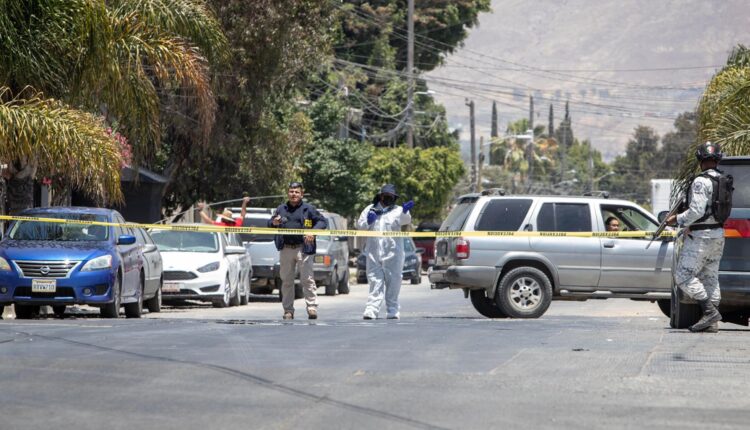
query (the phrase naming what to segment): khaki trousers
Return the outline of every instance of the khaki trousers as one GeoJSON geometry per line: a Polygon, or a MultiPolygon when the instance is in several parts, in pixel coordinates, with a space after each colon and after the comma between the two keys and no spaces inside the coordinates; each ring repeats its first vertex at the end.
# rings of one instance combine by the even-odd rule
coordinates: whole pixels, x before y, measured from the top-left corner
{"type": "Polygon", "coordinates": [[[303,290],[306,306],[316,308],[318,306],[316,288],[313,269],[314,255],[308,255],[302,254],[302,246],[292,248],[285,246],[280,252],[280,274],[282,282],[282,303],[284,311],[294,312],[295,288],[295,270],[298,266],[300,275],[300,282],[303,290]]]}

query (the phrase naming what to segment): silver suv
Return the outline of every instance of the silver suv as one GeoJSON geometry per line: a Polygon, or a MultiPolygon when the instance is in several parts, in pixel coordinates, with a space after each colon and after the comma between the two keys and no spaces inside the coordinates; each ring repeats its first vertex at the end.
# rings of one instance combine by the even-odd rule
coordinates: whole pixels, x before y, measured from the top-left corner
{"type": "MultiPolygon", "coordinates": [[[[538,318],[546,312],[552,300],[579,300],[620,297],[641,300],[658,301],[660,308],[668,316],[670,311],[671,275],[673,244],[671,237],[656,241],[646,250],[649,238],[522,236],[502,237],[496,236],[476,237],[464,236],[439,237],[435,242],[436,263],[428,274],[433,289],[462,289],[478,312],[489,318],[538,318]]],[[[632,202],[595,197],[543,196],[499,196],[472,194],[461,197],[439,230],[444,232],[467,231],[605,232],[605,220],[612,216],[619,220],[621,231],[655,231],[659,223],[652,214],[632,202]]]]}

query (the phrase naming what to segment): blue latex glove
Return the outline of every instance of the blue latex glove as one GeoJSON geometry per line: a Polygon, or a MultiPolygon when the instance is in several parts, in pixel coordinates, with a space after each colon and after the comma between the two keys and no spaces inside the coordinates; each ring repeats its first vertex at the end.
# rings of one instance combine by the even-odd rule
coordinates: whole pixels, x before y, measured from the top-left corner
{"type": "Polygon", "coordinates": [[[367,221],[368,225],[370,225],[374,223],[378,216],[375,211],[371,210],[370,210],[367,215],[367,221]]]}
{"type": "Polygon", "coordinates": [[[408,213],[414,206],[415,204],[413,200],[410,200],[402,205],[403,211],[404,213],[408,213]]]}

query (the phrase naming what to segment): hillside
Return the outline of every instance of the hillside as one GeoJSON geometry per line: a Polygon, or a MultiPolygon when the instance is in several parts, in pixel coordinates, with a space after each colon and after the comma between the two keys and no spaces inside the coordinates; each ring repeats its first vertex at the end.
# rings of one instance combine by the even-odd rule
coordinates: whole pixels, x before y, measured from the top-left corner
{"type": "Polygon", "coordinates": [[[593,146],[603,152],[605,159],[612,159],[623,150],[634,127],[639,124],[652,126],[661,134],[671,129],[672,121],[679,112],[694,109],[706,83],[717,67],[724,63],[730,49],[738,43],[750,44],[750,5],[746,0],[716,1],[695,0],[679,1],[632,0],[626,1],[577,0],[497,0],[493,2],[493,12],[481,15],[479,27],[472,30],[462,49],[447,58],[444,66],[425,75],[429,86],[447,107],[450,125],[462,129],[462,143],[467,154],[469,121],[465,98],[472,98],[476,104],[477,134],[489,137],[492,100],[498,101],[501,134],[508,122],[528,116],[528,95],[534,95],[536,124],[548,125],[549,104],[554,106],[556,126],[562,117],[565,101],[569,99],[574,131],[577,137],[591,139],[593,146]]]}

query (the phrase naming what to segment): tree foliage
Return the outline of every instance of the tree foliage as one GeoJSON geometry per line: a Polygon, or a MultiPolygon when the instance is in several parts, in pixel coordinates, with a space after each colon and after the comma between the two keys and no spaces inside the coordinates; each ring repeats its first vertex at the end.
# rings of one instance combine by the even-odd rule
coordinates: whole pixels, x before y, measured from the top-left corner
{"type": "Polygon", "coordinates": [[[302,177],[309,198],[321,208],[352,218],[359,214],[362,204],[370,198],[373,187],[371,178],[363,174],[367,166],[372,153],[372,145],[352,139],[346,140],[328,138],[317,142],[315,146],[305,153],[302,158],[304,170],[302,177]]]}
{"type": "Polygon", "coordinates": [[[453,188],[466,172],[457,150],[451,147],[437,147],[425,149],[418,148],[410,149],[401,147],[396,149],[380,148],[376,149],[371,159],[366,172],[374,184],[370,196],[374,196],[382,185],[388,183],[394,184],[403,201],[414,200],[415,206],[412,213],[416,219],[429,220],[439,220],[444,213],[453,188]]]}
{"type": "MultiPolygon", "coordinates": [[[[29,86],[42,94],[34,97],[53,97],[76,109],[103,115],[107,124],[115,124],[133,145],[134,158],[137,163],[159,149],[161,139],[162,95],[178,92],[191,101],[180,112],[196,122],[205,143],[214,121],[215,104],[208,74],[208,65],[198,45],[219,54],[227,47],[214,16],[200,0],[141,0],[132,2],[95,0],[35,1],[8,0],[0,4],[0,47],[4,54],[0,60],[0,79],[15,95],[29,86]],[[170,18],[158,19],[168,13],[170,18]]],[[[34,176],[26,173],[38,160],[14,160],[11,176],[22,174],[30,182],[34,176]]],[[[121,163],[113,163],[100,173],[102,183],[117,183],[121,163]]],[[[60,170],[59,174],[74,183],[88,187],[83,190],[97,197],[103,197],[92,180],[79,184],[71,172],[60,170]]],[[[22,204],[31,205],[30,194],[22,204]]],[[[9,146],[19,142],[7,140],[9,146]]],[[[85,121],[84,127],[93,124],[85,121]]]]}
{"type": "MultiPolygon", "coordinates": [[[[742,155],[750,153],[750,49],[740,44],[731,53],[725,67],[714,75],[705,90],[698,107],[697,113],[699,130],[698,137],[691,148],[691,152],[702,142],[709,141],[720,144],[725,154],[734,155],[742,155]]],[[[678,182],[677,193],[685,189],[691,179],[699,169],[699,164],[695,157],[688,157],[684,159],[676,176],[678,182]]]]}
{"type": "Polygon", "coordinates": [[[175,117],[166,129],[169,142],[155,165],[173,179],[166,192],[168,206],[184,203],[189,204],[200,198],[222,200],[239,196],[246,190],[252,195],[279,193],[284,190],[284,185],[302,173],[301,157],[305,149],[313,145],[312,122],[301,106],[308,98],[305,86],[310,76],[326,58],[329,50],[333,19],[331,2],[327,0],[261,0],[255,1],[233,0],[229,1],[211,0],[230,45],[229,59],[217,76],[218,105],[215,129],[211,136],[211,150],[195,146],[191,133],[194,124],[175,117]]]}

